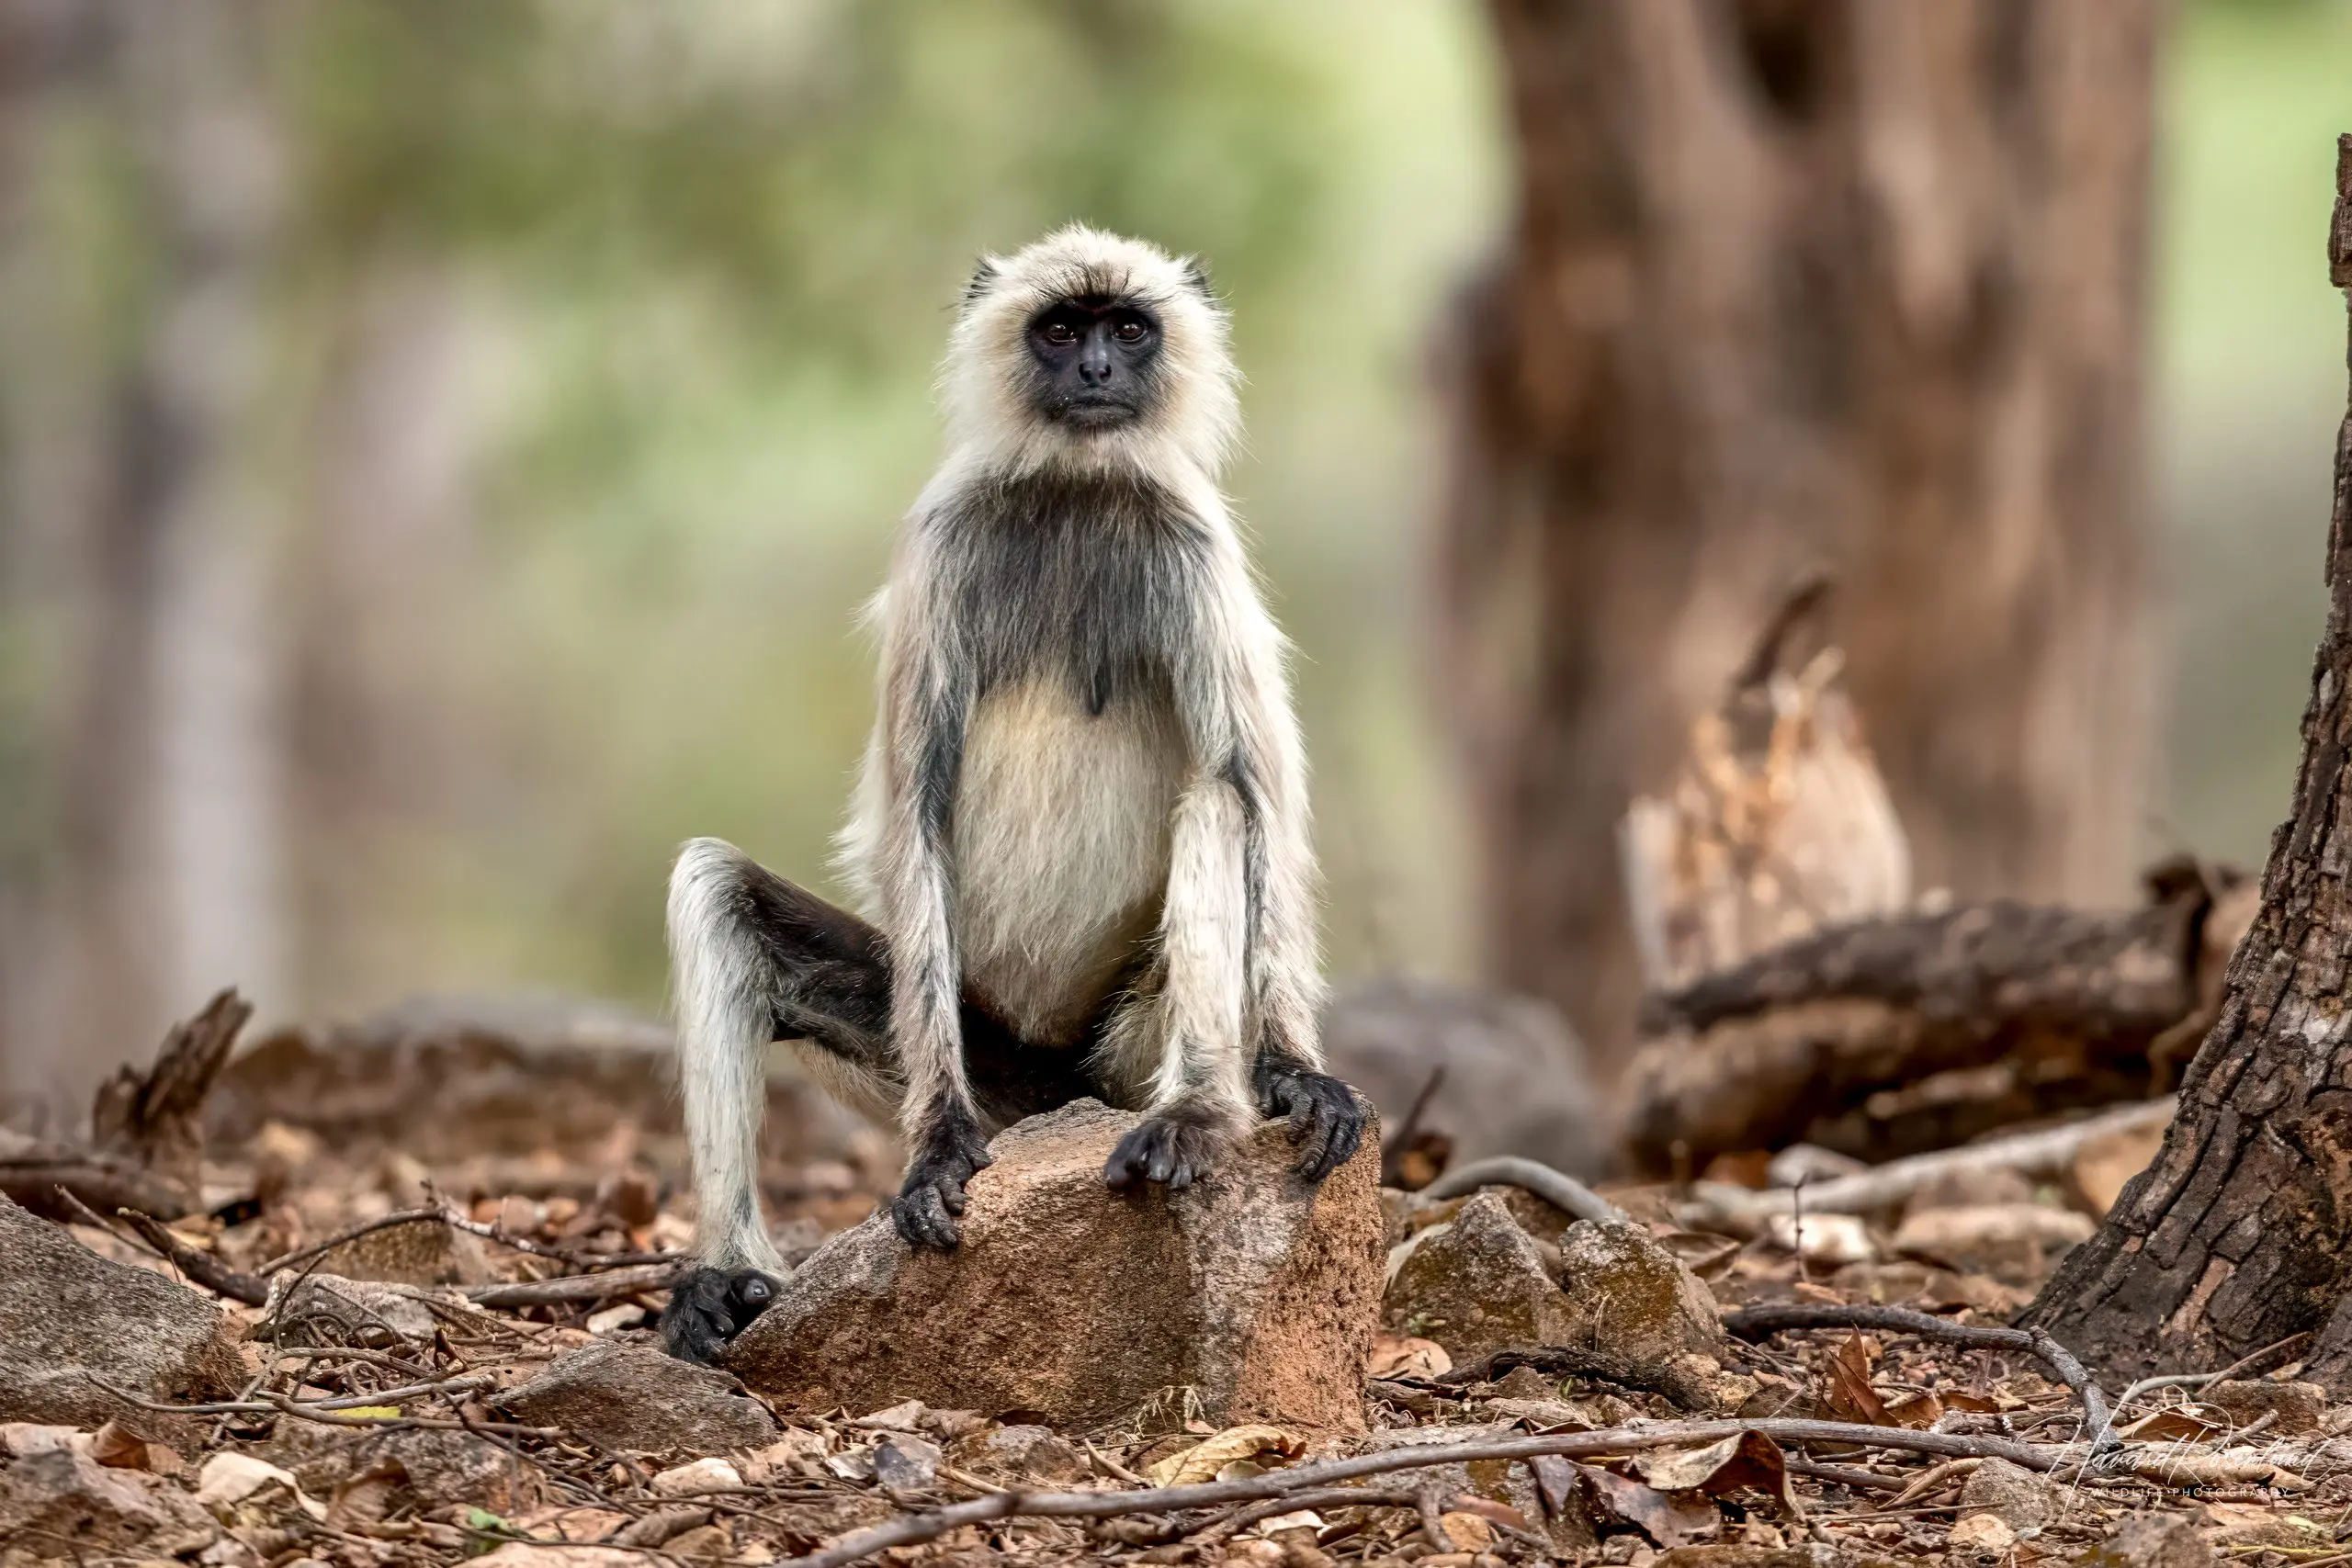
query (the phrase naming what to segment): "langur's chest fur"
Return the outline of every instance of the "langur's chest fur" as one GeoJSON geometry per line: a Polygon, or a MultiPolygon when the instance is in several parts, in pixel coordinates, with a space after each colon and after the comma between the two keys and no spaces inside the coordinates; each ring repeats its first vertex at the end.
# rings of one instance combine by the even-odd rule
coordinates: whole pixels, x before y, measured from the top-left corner
{"type": "Polygon", "coordinates": [[[955,566],[979,688],[967,728],[950,823],[958,947],[967,983],[1015,1029],[1035,1041],[1074,1042],[1158,922],[1167,878],[1171,817],[1188,766],[1169,681],[1179,660],[1193,539],[1188,522],[1159,491],[1137,485],[1037,480],[983,493],[959,532],[964,552],[955,566]]]}

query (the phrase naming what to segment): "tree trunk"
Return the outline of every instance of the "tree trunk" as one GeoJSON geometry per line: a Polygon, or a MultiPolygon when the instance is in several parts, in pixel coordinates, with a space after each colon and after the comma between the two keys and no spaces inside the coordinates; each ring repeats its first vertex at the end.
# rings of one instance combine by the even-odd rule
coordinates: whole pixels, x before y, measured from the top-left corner
{"type": "Polygon", "coordinates": [[[2125,897],[2150,736],[2142,609],[2141,347],[2155,0],[1951,0],[1928,6],[1834,0],[1493,0],[1522,165],[1520,209],[1508,252],[1455,323],[1456,458],[1442,557],[1441,662],[1482,827],[1490,954],[1505,979],[1563,1003],[1604,1063],[1630,1048],[1636,985],[1612,836],[1633,790],[1655,787],[1793,577],[1822,565],[1838,574],[1852,691],[1913,844],[1917,886],[2094,905],[2125,897]]]}
{"type": "MultiPolygon", "coordinates": [[[[2180,1111],[2155,1162],[2125,1190],[2099,1234],[2071,1255],[2026,1314],[2095,1364],[2124,1376],[2153,1368],[2190,1371],[2220,1365],[2293,1335],[2318,1332],[2308,1364],[2340,1393],[2352,1389],[2352,900],[2345,882],[2352,853],[2347,743],[2352,741],[2352,412],[2347,413],[2336,450],[2335,500],[2326,565],[2331,607],[2315,661],[2291,816],[2273,838],[2256,922],[2232,959],[2220,1011],[2183,1085],[2180,1111]]],[[[2334,284],[2352,290],[2352,134],[2339,141],[2338,195],[2329,252],[2334,284]]]]}

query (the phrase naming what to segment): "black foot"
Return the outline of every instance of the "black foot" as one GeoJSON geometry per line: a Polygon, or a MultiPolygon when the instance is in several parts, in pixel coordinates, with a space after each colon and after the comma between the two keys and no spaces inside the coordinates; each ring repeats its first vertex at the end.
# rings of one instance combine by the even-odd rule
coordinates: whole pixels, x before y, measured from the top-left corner
{"type": "Polygon", "coordinates": [[[673,1357],[699,1364],[711,1364],[726,1345],[763,1312],[775,1297],[775,1280],[770,1276],[757,1269],[700,1267],[684,1275],[671,1288],[670,1299],[658,1322],[664,1348],[673,1357]]]}
{"type": "Polygon", "coordinates": [[[1106,1163],[1102,1178],[1111,1188],[1124,1190],[1141,1180],[1164,1184],[1170,1190],[1181,1190],[1209,1175],[1226,1143],[1216,1128],[1203,1119],[1179,1111],[1153,1112],[1122,1138],[1106,1163]]]}
{"type": "Polygon", "coordinates": [[[912,1246],[953,1249],[961,1238],[954,1217],[966,1212],[966,1184],[973,1175],[994,1162],[976,1121],[968,1111],[944,1112],[923,1138],[892,1207],[894,1223],[900,1235],[912,1246]]]}
{"type": "Polygon", "coordinates": [[[1255,1078],[1261,1113],[1270,1118],[1288,1117],[1290,1140],[1299,1149],[1295,1169],[1308,1179],[1318,1182],[1353,1156],[1362,1143],[1367,1118],[1362,1103],[1349,1085],[1327,1074],[1261,1055],[1255,1078]]]}

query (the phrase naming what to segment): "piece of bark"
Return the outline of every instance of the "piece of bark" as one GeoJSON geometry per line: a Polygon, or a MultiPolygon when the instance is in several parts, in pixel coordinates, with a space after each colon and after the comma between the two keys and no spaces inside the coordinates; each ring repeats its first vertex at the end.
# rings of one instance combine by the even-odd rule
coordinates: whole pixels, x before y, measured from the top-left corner
{"type": "MultiPolygon", "coordinates": [[[[2067,1084],[2087,1089],[2074,1103],[2144,1095],[2155,1085],[2151,1049],[2200,1012],[2227,947],[2214,941],[2252,912],[2224,871],[2161,882],[2159,900],[2137,910],[2102,914],[2006,901],[1869,920],[1822,931],[1652,1000],[1647,1019],[1655,1032],[1630,1074],[1627,1145],[1637,1163],[1653,1171],[1701,1164],[1717,1153],[1784,1145],[1885,1091],[1949,1074],[2013,1063],[1983,1098],[2015,1117],[2068,1108],[2067,1084]]],[[[1860,1139],[1824,1130],[1820,1137],[1849,1149],[1860,1139]]],[[[1917,1119],[1934,1132],[1939,1106],[1917,1119]]],[[[1852,1151],[1883,1156],[1895,1151],[1883,1145],[1852,1151]]]]}

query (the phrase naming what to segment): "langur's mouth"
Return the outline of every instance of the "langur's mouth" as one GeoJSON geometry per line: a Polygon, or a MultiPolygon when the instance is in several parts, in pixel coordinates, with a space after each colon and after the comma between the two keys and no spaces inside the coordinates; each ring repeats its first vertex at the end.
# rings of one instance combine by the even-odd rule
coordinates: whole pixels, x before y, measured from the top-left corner
{"type": "Polygon", "coordinates": [[[1082,430],[1107,429],[1133,422],[1139,413],[1134,402],[1112,394],[1096,393],[1075,396],[1062,400],[1052,412],[1059,422],[1082,430]]]}

